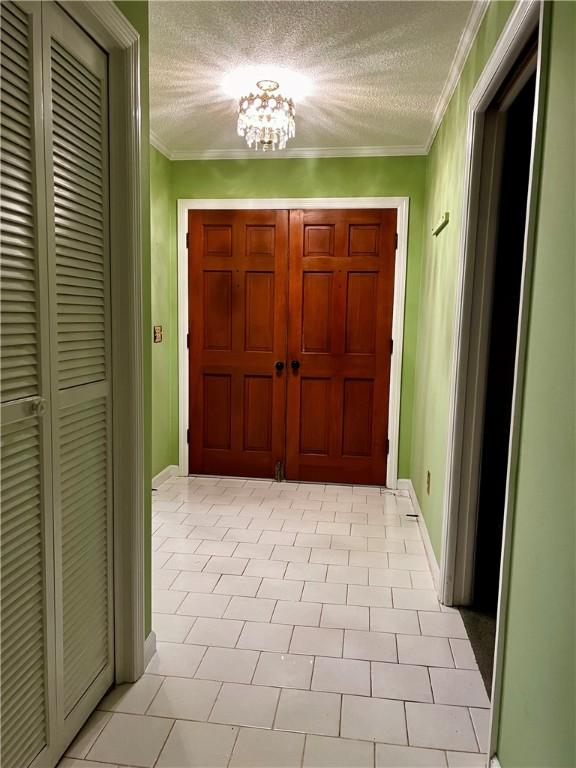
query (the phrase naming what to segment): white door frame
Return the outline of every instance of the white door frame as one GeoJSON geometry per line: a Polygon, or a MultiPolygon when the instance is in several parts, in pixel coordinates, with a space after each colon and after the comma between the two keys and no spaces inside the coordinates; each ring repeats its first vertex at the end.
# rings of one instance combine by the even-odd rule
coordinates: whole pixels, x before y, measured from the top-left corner
{"type": "Polygon", "coordinates": [[[140,45],[138,33],[111,0],[96,2],[62,0],[57,4],[106,51],[109,57],[109,93],[110,145],[110,223],[112,346],[114,561],[114,613],[115,679],[117,683],[135,681],[144,672],[144,592],[145,584],[144,561],[144,433],[142,292],[141,185],[140,154],[141,144],[140,91],[140,45]]]}
{"type": "Polygon", "coordinates": [[[440,577],[440,600],[447,605],[458,605],[465,601],[472,579],[477,509],[476,504],[478,457],[474,440],[478,440],[479,398],[467,398],[471,391],[481,393],[488,363],[482,352],[481,324],[492,297],[486,259],[493,233],[484,231],[486,210],[479,211],[480,185],[483,167],[482,150],[484,131],[489,129],[484,114],[532,34],[539,27],[537,75],[530,174],[519,311],[509,455],[506,488],[491,714],[489,758],[496,754],[502,678],[502,669],[510,564],[510,555],[518,455],[521,402],[523,387],[529,300],[530,294],[541,147],[548,28],[546,4],[536,0],[525,0],[517,3],[469,99],[464,180],[464,207],[460,240],[449,420],[440,577]],[[473,291],[481,308],[479,313],[472,315],[473,291]]]}
{"type": "Polygon", "coordinates": [[[187,434],[189,414],[189,384],[187,338],[188,328],[188,258],[186,241],[188,210],[228,210],[353,209],[393,208],[397,210],[398,244],[395,265],[392,335],[393,343],[390,377],[389,408],[389,451],[387,463],[387,487],[397,489],[402,360],[409,209],[409,197],[358,197],[348,198],[337,197],[329,198],[218,199],[178,199],[178,335],[179,379],[179,474],[188,475],[188,453],[187,434]]]}

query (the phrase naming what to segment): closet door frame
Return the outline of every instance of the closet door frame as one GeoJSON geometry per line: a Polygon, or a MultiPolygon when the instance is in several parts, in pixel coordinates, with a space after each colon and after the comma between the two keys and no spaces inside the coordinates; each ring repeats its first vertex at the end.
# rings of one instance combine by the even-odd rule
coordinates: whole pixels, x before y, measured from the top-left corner
{"type": "Polygon", "coordinates": [[[145,480],[144,473],[144,406],[142,292],[142,265],[141,212],[142,208],[140,154],[142,144],[140,106],[140,38],[136,31],[111,0],[96,3],[68,0],[56,3],[109,55],[109,117],[110,135],[115,137],[109,147],[110,177],[110,283],[113,418],[112,422],[114,589],[114,627],[115,683],[136,681],[142,674],[145,666],[144,649],[145,642],[144,605],[145,584],[144,541],[145,480]]]}

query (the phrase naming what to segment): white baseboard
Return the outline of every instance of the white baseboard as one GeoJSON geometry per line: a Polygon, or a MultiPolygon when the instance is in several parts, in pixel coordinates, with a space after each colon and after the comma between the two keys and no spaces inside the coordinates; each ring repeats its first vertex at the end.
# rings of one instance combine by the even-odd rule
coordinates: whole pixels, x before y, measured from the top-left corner
{"type": "Polygon", "coordinates": [[[155,654],[156,652],[156,634],[152,630],[145,641],[144,648],[144,669],[146,669],[149,663],[155,654]]]}
{"type": "Polygon", "coordinates": [[[161,484],[173,476],[179,474],[179,465],[169,465],[166,467],[156,475],[152,478],[152,488],[155,489],[161,484]]]}
{"type": "Polygon", "coordinates": [[[409,495],[412,488],[412,481],[409,479],[398,479],[397,484],[397,491],[408,492],[409,495]]]}
{"type": "Polygon", "coordinates": [[[435,589],[439,594],[440,576],[440,570],[430,538],[425,519],[422,513],[418,499],[411,479],[398,479],[398,490],[407,490],[413,505],[415,511],[418,515],[418,521],[427,557],[430,567],[435,589]]]}

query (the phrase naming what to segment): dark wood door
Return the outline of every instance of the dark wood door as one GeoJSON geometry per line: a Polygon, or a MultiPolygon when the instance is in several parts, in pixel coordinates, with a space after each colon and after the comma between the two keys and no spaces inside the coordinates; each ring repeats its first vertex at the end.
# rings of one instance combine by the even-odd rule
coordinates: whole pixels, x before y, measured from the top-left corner
{"type": "Polygon", "coordinates": [[[191,473],[268,477],[274,476],[276,462],[284,460],[286,413],[286,371],[275,369],[275,362],[286,363],[287,306],[288,211],[189,211],[189,366],[190,389],[189,469],[191,473]]]}
{"type": "Polygon", "coordinates": [[[287,434],[287,478],[292,479],[333,482],[385,484],[386,479],[389,389],[396,227],[396,210],[364,210],[290,211],[290,259],[287,434]]]}

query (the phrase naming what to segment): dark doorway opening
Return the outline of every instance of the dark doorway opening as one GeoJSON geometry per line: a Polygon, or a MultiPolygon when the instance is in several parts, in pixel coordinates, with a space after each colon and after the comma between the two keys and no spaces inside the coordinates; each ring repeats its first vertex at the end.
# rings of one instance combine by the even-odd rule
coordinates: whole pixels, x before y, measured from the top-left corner
{"type": "Polygon", "coordinates": [[[488,336],[483,428],[482,429],[472,603],[461,611],[487,691],[491,693],[503,536],[503,529],[518,333],[518,326],[530,171],[536,80],[536,39],[528,45],[487,112],[486,118],[498,121],[499,129],[490,139],[500,143],[500,171],[489,192],[497,201],[494,222],[494,261],[490,319],[488,336]]]}

